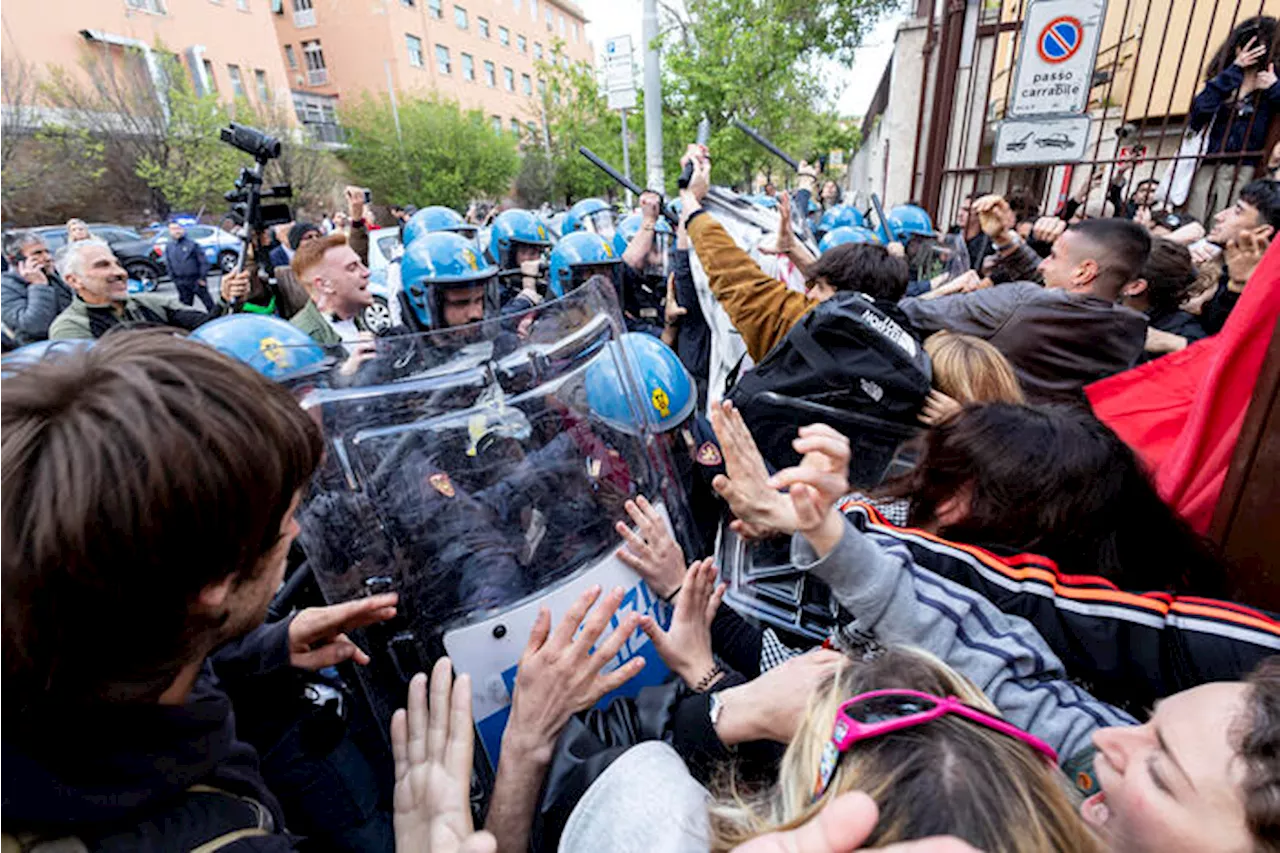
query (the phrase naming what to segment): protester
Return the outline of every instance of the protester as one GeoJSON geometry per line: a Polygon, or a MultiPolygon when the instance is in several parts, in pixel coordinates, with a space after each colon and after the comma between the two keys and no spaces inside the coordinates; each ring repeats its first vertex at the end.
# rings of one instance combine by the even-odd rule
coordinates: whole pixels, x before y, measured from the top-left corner
{"type": "MultiPolygon", "coordinates": [[[[219,309],[207,313],[184,304],[173,294],[145,293],[129,295],[127,274],[105,242],[92,238],[67,245],[59,254],[58,271],[76,295],[69,306],[55,318],[49,328],[49,338],[54,339],[81,338],[99,338],[110,330],[123,325],[156,324],[191,330],[226,309],[219,309]]],[[[242,284],[249,280],[246,272],[223,279],[235,279],[242,284]]]]}
{"type": "Polygon", "coordinates": [[[4,256],[11,259],[11,266],[0,278],[0,312],[5,327],[14,336],[16,345],[23,345],[47,339],[49,327],[57,316],[71,305],[75,295],[58,273],[52,256],[44,240],[33,232],[18,232],[7,237],[4,256]]]}
{"type": "Polygon", "coordinates": [[[285,389],[210,348],[159,330],[107,335],[95,345],[42,361],[4,380],[3,432],[3,582],[5,831],[59,838],[78,835],[90,847],[189,849],[251,836],[259,850],[295,849],[278,803],[261,778],[255,751],[237,738],[232,708],[218,680],[294,666],[313,670],[369,659],[344,633],[395,615],[396,595],[377,595],[333,607],[305,609],[285,620],[263,626],[267,605],[283,579],[287,552],[298,530],[292,516],[323,449],[318,427],[285,389]]]}
{"type": "Polygon", "coordinates": [[[202,248],[191,239],[181,223],[174,221],[168,224],[169,240],[165,246],[164,253],[165,264],[177,290],[179,299],[184,305],[191,306],[198,295],[206,311],[214,311],[215,303],[208,291],[205,281],[205,274],[208,266],[202,248]]]}
{"type": "Polygon", "coordinates": [[[708,398],[711,342],[711,331],[703,312],[693,276],[690,258],[691,241],[682,222],[677,228],[672,277],[665,304],[665,323],[667,329],[675,328],[675,349],[681,361],[693,377],[698,388],[698,409],[704,410],[708,398]]]}
{"type": "Polygon", "coordinates": [[[806,293],[797,293],[761,271],[758,265],[735,243],[713,217],[702,210],[701,201],[710,186],[710,160],[699,151],[690,187],[681,193],[682,219],[699,259],[708,276],[710,288],[739,331],[752,359],[758,363],[781,341],[800,318],[814,306],[844,291],[858,291],[872,298],[876,306],[893,316],[901,316],[895,305],[907,287],[906,263],[890,256],[884,247],[868,243],[840,245],[821,256],[808,270],[806,293]]]}
{"type": "Polygon", "coordinates": [[[985,232],[992,237],[1000,263],[1015,282],[929,301],[915,296],[901,301],[902,311],[921,332],[930,333],[945,329],[989,340],[1010,361],[1030,402],[1080,402],[1083,385],[1133,366],[1142,350],[1146,326],[1145,316],[1115,304],[1124,287],[1136,278],[1151,248],[1146,229],[1126,220],[1088,220],[1069,227],[1054,243],[1049,257],[1041,260],[1009,226],[1010,212],[1005,200],[990,195],[975,204],[985,232]],[[1045,283],[1043,287],[1029,280],[1038,273],[1045,283]]]}
{"type": "Polygon", "coordinates": [[[1013,370],[1002,354],[989,343],[979,338],[942,331],[932,335],[924,341],[924,348],[930,358],[933,369],[933,385],[920,416],[920,421],[932,427],[958,413],[967,404],[993,402],[1023,403],[1024,398],[1013,370]]]}
{"type": "MultiPolygon", "coordinates": [[[[871,847],[948,834],[988,851],[1094,850],[1097,844],[1068,799],[1048,746],[999,722],[997,710],[973,684],[928,653],[904,648],[890,648],[866,654],[859,663],[845,659],[818,683],[805,711],[786,734],[789,745],[772,786],[752,796],[741,791],[742,782],[731,777],[714,787],[722,794],[711,801],[677,761],[662,761],[663,750],[640,747],[622,755],[590,789],[567,824],[561,851],[613,850],[727,851],[773,830],[790,828],[811,818],[837,796],[862,789],[874,798],[881,821],[863,842],[871,847]],[[898,731],[874,726],[887,714],[910,715],[943,703],[942,697],[956,697],[961,710],[898,731]],[[839,748],[834,747],[842,714],[865,724],[839,748]],[[871,719],[860,718],[866,707],[871,719]]],[[[714,725],[717,733],[732,741],[738,729],[751,725],[751,716],[724,690],[723,709],[714,725]]]]}
{"type": "Polygon", "coordinates": [[[1193,101],[1188,123],[1189,130],[1205,135],[1204,159],[1199,163],[1185,208],[1206,218],[1229,202],[1236,188],[1250,182],[1259,163],[1257,152],[1264,151],[1267,136],[1280,94],[1272,61],[1277,28],[1275,18],[1259,16],[1243,21],[1235,27],[1205,67],[1206,84],[1193,101]]]}
{"type": "Polygon", "coordinates": [[[1143,356],[1139,360],[1145,362],[1170,352],[1176,352],[1204,337],[1205,333],[1198,320],[1180,308],[1196,278],[1196,271],[1189,251],[1183,246],[1168,240],[1158,238],[1153,240],[1151,251],[1138,279],[1123,290],[1122,304],[1131,309],[1145,313],[1149,323],[1143,356]]]}
{"type": "Polygon", "coordinates": [[[352,343],[369,337],[363,324],[361,312],[374,302],[368,289],[370,272],[349,245],[345,235],[336,233],[302,242],[291,263],[291,268],[298,281],[304,286],[319,310],[344,342],[352,343]]]}
{"type": "Polygon", "coordinates": [[[1243,188],[1234,205],[1218,213],[1207,241],[1222,248],[1224,261],[1216,288],[1199,309],[1201,325],[1208,334],[1216,334],[1221,329],[1253,272],[1257,267],[1280,223],[1280,184],[1270,181],[1254,181],[1243,188]]]}

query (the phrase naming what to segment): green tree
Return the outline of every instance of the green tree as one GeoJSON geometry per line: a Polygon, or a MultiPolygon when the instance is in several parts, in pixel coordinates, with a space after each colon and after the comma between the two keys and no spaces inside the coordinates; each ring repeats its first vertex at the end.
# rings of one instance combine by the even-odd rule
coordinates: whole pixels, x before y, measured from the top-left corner
{"type": "Polygon", "coordinates": [[[434,95],[405,98],[399,102],[400,137],[389,100],[365,95],[361,100],[341,113],[347,136],[347,146],[339,155],[349,168],[354,181],[372,189],[377,198],[389,204],[439,204],[461,210],[474,198],[507,194],[520,166],[516,138],[504,133],[495,133],[480,110],[463,111],[456,102],[434,95]]]}
{"type": "Polygon", "coordinates": [[[850,140],[842,122],[830,109],[838,91],[828,83],[822,62],[849,63],[866,30],[898,3],[894,0],[688,0],[685,15],[666,10],[667,27],[663,38],[665,137],[677,137],[676,151],[667,145],[667,158],[681,154],[684,143],[693,138],[697,121],[705,115],[712,124],[712,144],[720,180],[747,184],[757,172],[773,173],[783,165],[730,124],[735,117],[749,123],[793,156],[811,158],[831,150],[844,150],[850,140]]]}

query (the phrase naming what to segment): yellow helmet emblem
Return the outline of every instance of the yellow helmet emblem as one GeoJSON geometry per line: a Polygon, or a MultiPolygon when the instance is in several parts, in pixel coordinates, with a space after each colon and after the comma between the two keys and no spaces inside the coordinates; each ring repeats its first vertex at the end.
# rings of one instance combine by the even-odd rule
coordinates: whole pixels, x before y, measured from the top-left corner
{"type": "Polygon", "coordinates": [[[473,271],[478,271],[478,262],[474,252],[469,249],[464,249],[462,253],[465,262],[470,266],[473,271]]]}
{"type": "Polygon", "coordinates": [[[651,402],[655,410],[664,418],[669,417],[670,413],[670,401],[666,392],[660,387],[654,389],[651,395],[651,402]]]}
{"type": "Polygon", "coordinates": [[[290,359],[288,351],[280,341],[273,337],[265,337],[260,342],[260,350],[266,359],[278,368],[282,369],[290,366],[290,359]]]}
{"type": "Polygon", "coordinates": [[[606,255],[611,259],[614,255],[614,249],[612,245],[606,240],[602,239],[602,244],[606,255]]]}
{"type": "Polygon", "coordinates": [[[546,232],[544,227],[540,223],[537,227],[537,234],[540,239],[546,239],[546,232]]]}

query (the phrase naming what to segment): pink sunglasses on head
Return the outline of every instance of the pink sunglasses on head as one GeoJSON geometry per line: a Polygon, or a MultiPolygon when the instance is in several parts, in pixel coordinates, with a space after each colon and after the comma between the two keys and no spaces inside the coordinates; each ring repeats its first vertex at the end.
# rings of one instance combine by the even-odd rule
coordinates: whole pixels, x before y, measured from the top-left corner
{"type": "Polygon", "coordinates": [[[998,718],[966,705],[954,697],[942,698],[922,692],[906,690],[881,690],[861,694],[842,703],[838,710],[831,738],[824,747],[813,795],[815,801],[825,793],[842,754],[858,741],[867,740],[895,731],[925,724],[948,714],[953,714],[1025,743],[1056,766],[1058,759],[1055,750],[1043,741],[998,718]]]}

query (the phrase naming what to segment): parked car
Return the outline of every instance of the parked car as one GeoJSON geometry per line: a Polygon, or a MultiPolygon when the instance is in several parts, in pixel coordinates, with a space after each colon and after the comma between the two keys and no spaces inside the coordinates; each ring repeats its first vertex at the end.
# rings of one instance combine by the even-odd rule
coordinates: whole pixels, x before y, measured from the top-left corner
{"type": "Polygon", "coordinates": [[[368,288],[373,297],[373,303],[360,313],[366,328],[376,335],[382,334],[389,329],[402,323],[402,316],[397,292],[400,287],[399,264],[389,264],[371,272],[368,288]]]}
{"type": "MultiPolygon", "coordinates": [[[[146,291],[154,290],[160,280],[167,276],[167,269],[162,256],[157,258],[154,253],[152,241],[145,238],[134,229],[113,224],[93,223],[88,226],[92,235],[105,241],[111,248],[131,279],[138,280],[146,291]]],[[[49,226],[31,229],[43,239],[54,254],[66,244],[66,230],[64,226],[49,226]]]]}
{"type": "MultiPolygon", "coordinates": [[[[225,274],[232,271],[238,261],[241,244],[240,238],[233,234],[215,226],[198,224],[184,225],[188,235],[202,248],[210,268],[225,274]]],[[[162,258],[165,246],[169,240],[167,227],[159,225],[160,231],[152,238],[156,256],[162,258]]]]}

